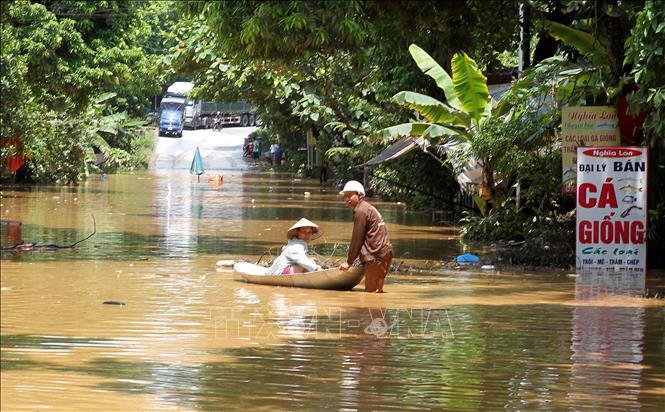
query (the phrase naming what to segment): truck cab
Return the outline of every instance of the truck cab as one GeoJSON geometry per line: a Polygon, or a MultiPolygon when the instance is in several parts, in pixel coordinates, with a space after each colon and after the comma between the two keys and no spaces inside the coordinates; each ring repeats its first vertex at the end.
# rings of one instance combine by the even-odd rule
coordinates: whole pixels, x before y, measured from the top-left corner
{"type": "Polygon", "coordinates": [[[186,102],[184,115],[185,117],[184,124],[185,128],[192,129],[197,129],[205,126],[204,121],[201,110],[202,106],[202,100],[193,100],[188,98],[186,102]]]}
{"type": "Polygon", "coordinates": [[[166,97],[163,98],[160,106],[161,110],[159,122],[159,136],[173,135],[172,136],[182,137],[182,134],[184,126],[184,120],[185,98],[179,97],[166,97]]]}

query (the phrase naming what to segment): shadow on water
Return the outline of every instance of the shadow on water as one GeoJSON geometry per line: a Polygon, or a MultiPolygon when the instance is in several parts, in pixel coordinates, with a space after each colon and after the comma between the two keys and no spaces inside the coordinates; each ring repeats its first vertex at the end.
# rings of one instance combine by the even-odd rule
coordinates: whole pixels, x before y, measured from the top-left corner
{"type": "Polygon", "coordinates": [[[19,349],[31,349],[43,351],[47,351],[51,350],[56,351],[69,350],[78,348],[117,347],[121,347],[120,343],[112,339],[102,338],[75,338],[60,336],[23,335],[0,335],[0,348],[2,348],[2,353],[0,357],[0,370],[4,371],[34,369],[56,369],[60,367],[55,363],[32,360],[22,355],[15,354],[14,350],[19,349]]]}
{"type": "MultiPolygon", "coordinates": [[[[232,237],[226,237],[218,235],[200,235],[188,233],[169,233],[162,235],[146,235],[124,232],[97,232],[93,237],[71,249],[45,248],[28,251],[4,250],[0,253],[3,259],[31,262],[49,260],[95,260],[112,258],[121,261],[144,259],[149,257],[172,258],[180,258],[203,254],[232,255],[260,255],[269,253],[276,256],[281,246],[269,241],[232,237]]],[[[407,239],[399,238],[392,241],[396,256],[407,256],[411,259],[427,259],[436,253],[442,256],[454,254],[457,249],[456,240],[436,239],[407,239]]],[[[91,231],[43,227],[34,225],[22,225],[22,241],[42,245],[56,244],[62,246],[70,245],[86,237],[91,231]]],[[[328,254],[336,243],[325,243],[317,242],[312,248],[322,254],[328,254]]],[[[19,239],[8,239],[2,235],[1,248],[10,248],[19,243],[19,239]]],[[[339,248],[334,256],[341,256],[346,252],[346,248],[339,248]]],[[[286,220],[296,220],[300,215],[295,214],[286,220]]],[[[250,219],[260,219],[257,215],[250,219]]]]}
{"type": "MultiPolygon", "coordinates": [[[[152,236],[129,233],[106,232],[97,234],[85,243],[71,249],[38,249],[30,251],[3,250],[1,254],[3,259],[29,262],[44,261],[91,260],[110,259],[122,261],[150,258],[180,258],[193,256],[199,254],[239,254],[260,255],[272,247],[274,243],[255,240],[222,239],[212,236],[184,236],[177,237],[162,235],[152,236]]],[[[38,244],[55,243],[64,245],[72,243],[84,237],[81,232],[68,229],[40,228],[32,228],[27,224],[22,237],[38,244]],[[39,236],[30,234],[39,231],[39,236]]],[[[3,247],[10,247],[14,245],[3,245],[3,247]]]]}
{"type": "MultiPolygon", "coordinates": [[[[38,194],[42,193],[55,194],[81,194],[83,193],[88,195],[93,194],[105,194],[122,193],[121,191],[104,188],[93,188],[85,185],[75,186],[54,186],[42,185],[8,184],[2,186],[3,191],[9,191],[13,192],[38,194]]],[[[3,193],[2,198],[26,198],[30,196],[19,196],[11,194],[3,193]]]]}

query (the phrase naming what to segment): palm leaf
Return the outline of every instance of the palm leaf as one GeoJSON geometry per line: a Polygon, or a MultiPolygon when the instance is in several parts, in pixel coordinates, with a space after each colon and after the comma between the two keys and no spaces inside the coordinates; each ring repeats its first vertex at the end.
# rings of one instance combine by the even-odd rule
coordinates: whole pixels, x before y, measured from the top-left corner
{"type": "Polygon", "coordinates": [[[489,90],[487,86],[487,79],[481,72],[474,61],[468,57],[464,52],[455,54],[452,61],[453,77],[453,83],[455,90],[461,101],[462,110],[466,111],[474,122],[478,124],[484,113],[489,103],[489,90]]]}
{"type": "Polygon", "coordinates": [[[427,120],[432,123],[447,123],[457,125],[463,125],[468,126],[470,122],[469,117],[466,113],[457,110],[429,96],[418,93],[406,91],[403,91],[393,96],[392,100],[400,105],[409,109],[414,110],[421,114],[427,120]]]}
{"type": "Polygon", "coordinates": [[[427,53],[422,49],[413,43],[409,48],[409,50],[415,62],[424,73],[434,79],[436,83],[444,92],[449,105],[459,110],[463,110],[459,98],[453,85],[453,81],[446,71],[427,53]]]}
{"type": "Polygon", "coordinates": [[[337,156],[337,155],[345,157],[351,157],[355,155],[356,155],[355,149],[351,147],[334,147],[332,148],[331,148],[325,152],[325,156],[331,158],[337,156]]]}

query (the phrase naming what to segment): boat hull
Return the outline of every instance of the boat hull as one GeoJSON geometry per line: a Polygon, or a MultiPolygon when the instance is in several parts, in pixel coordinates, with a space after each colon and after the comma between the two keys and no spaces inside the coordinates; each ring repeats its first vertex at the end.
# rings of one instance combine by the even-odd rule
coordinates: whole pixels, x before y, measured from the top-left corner
{"type": "Polygon", "coordinates": [[[336,268],[313,272],[289,275],[272,275],[266,273],[267,269],[264,267],[245,262],[241,262],[234,265],[234,271],[242,277],[246,282],[265,285],[306,288],[315,289],[338,290],[351,290],[362,281],[364,274],[364,266],[352,267],[346,271],[342,271],[336,268]]]}

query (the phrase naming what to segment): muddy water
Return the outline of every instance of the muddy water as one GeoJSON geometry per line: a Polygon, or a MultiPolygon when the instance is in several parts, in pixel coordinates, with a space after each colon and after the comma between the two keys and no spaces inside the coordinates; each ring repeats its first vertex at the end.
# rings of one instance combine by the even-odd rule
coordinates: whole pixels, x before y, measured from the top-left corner
{"type": "MultiPolygon", "coordinates": [[[[2,226],[3,247],[20,241],[68,245],[97,232],[74,248],[3,252],[1,274],[1,410],[103,410],[401,410],[515,409],[524,410],[660,410],[665,400],[665,316],[663,300],[641,298],[645,280],[632,277],[572,277],[565,272],[545,273],[484,272],[471,270],[408,270],[457,253],[455,228],[431,226],[427,219],[396,204],[375,202],[386,219],[402,271],[388,276],[385,295],[365,294],[360,286],[350,292],[278,288],[242,283],[229,271],[214,268],[219,259],[268,260],[278,252],[287,228],[303,215],[322,225],[326,235],[314,243],[320,259],[332,263],[340,259],[351,230],[351,214],[334,190],[284,175],[225,173],[223,185],[200,183],[183,171],[159,171],[96,178],[78,187],[3,187],[1,219],[22,222],[22,227],[2,226]]],[[[661,287],[656,279],[646,279],[648,288],[661,287]]]]}

